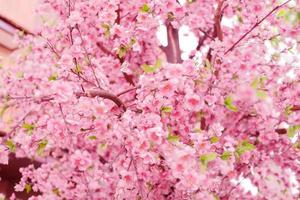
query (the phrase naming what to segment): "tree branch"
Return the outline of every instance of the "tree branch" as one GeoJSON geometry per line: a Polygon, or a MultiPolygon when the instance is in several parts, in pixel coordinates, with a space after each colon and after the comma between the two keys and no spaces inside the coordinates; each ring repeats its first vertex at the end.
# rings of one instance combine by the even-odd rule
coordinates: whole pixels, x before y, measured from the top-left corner
{"type": "MultiPolygon", "coordinates": [[[[221,42],[223,39],[223,35],[221,26],[221,22],[224,10],[222,9],[224,1],[225,0],[219,0],[218,3],[218,4],[214,17],[214,23],[213,38],[218,38],[221,42]]],[[[212,58],[212,53],[211,55],[212,49],[211,47],[208,51],[207,55],[207,59],[211,62],[212,58]]]]}
{"type": "Polygon", "coordinates": [[[240,42],[256,28],[266,19],[276,11],[280,8],[284,6],[292,0],[289,0],[285,2],[280,5],[279,5],[274,8],[266,15],[260,20],[252,26],[253,27],[249,30],[230,47],[225,53],[225,55],[234,49],[240,42]]]}
{"type": "Polygon", "coordinates": [[[223,9],[222,9],[224,1],[225,0],[219,0],[218,4],[214,18],[214,37],[219,39],[221,42],[223,39],[223,34],[221,26],[222,13],[223,9]]]}
{"type": "Polygon", "coordinates": [[[174,28],[170,22],[168,22],[166,23],[167,31],[168,44],[166,47],[162,47],[162,49],[166,55],[167,61],[170,63],[182,63],[180,46],[179,43],[179,30],[174,28]]]}
{"type": "Polygon", "coordinates": [[[78,98],[81,97],[89,97],[93,98],[96,97],[100,97],[106,99],[108,99],[114,102],[118,107],[123,109],[123,111],[126,111],[126,107],[125,105],[119,97],[107,91],[98,89],[92,89],[94,90],[90,90],[84,93],[85,92],[80,92],[76,93],[76,95],[78,98]]]}

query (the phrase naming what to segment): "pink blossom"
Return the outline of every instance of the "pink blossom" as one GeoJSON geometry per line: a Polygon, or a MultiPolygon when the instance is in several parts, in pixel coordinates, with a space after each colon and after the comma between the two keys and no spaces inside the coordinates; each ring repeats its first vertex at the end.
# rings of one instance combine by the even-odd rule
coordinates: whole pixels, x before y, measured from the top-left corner
{"type": "Polygon", "coordinates": [[[199,96],[195,94],[193,95],[188,95],[190,94],[186,95],[185,99],[185,103],[184,104],[186,109],[190,110],[194,110],[198,111],[202,109],[204,105],[203,100],[201,100],[199,96]]]}
{"type": "Polygon", "coordinates": [[[76,150],[72,156],[71,157],[71,161],[73,166],[78,169],[78,170],[83,171],[87,170],[92,164],[91,155],[86,151],[84,151],[76,150]]]}

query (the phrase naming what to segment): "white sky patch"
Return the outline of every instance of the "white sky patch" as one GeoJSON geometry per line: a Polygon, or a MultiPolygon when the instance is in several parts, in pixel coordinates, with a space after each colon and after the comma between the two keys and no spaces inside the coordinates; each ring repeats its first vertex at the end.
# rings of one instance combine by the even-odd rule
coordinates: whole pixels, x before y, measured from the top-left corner
{"type": "Polygon", "coordinates": [[[178,0],[181,5],[184,5],[186,1],[187,0],[178,0]]]}
{"type": "Polygon", "coordinates": [[[192,50],[196,49],[196,48],[198,44],[198,40],[196,36],[191,32],[189,27],[187,26],[181,26],[179,30],[179,43],[182,51],[182,55],[181,56],[183,60],[184,60],[188,59],[189,55],[192,50]]]}
{"type": "Polygon", "coordinates": [[[168,45],[167,32],[166,26],[161,22],[163,21],[158,22],[160,23],[158,30],[156,34],[157,37],[159,41],[164,47],[168,45]]]}
{"type": "Polygon", "coordinates": [[[236,185],[236,184],[240,184],[240,186],[244,189],[245,193],[249,192],[254,196],[258,194],[258,188],[253,184],[249,178],[245,178],[241,176],[240,176],[238,180],[236,179],[232,180],[231,182],[236,185]]]}

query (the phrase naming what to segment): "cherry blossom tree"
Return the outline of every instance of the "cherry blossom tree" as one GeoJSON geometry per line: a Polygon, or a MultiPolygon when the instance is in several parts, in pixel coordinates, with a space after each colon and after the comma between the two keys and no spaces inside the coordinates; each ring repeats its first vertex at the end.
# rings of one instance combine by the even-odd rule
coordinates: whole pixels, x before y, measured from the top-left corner
{"type": "Polygon", "coordinates": [[[45,0],[37,10],[44,24],[33,34],[19,34],[18,39],[23,50],[14,56],[14,62],[7,66],[2,66],[0,85],[1,113],[0,164],[13,166],[14,160],[9,159],[9,154],[19,158],[29,158],[35,163],[20,167],[21,178],[14,188],[16,192],[24,191],[31,195],[30,199],[114,199],[118,200],[171,199],[221,200],[234,199],[290,199],[299,199],[300,165],[300,141],[298,135],[300,128],[300,73],[299,69],[300,17],[300,0],[281,1],[277,0],[189,0],[185,2],[172,0],[45,0]],[[179,38],[179,29],[183,26],[189,27],[191,33],[198,38],[198,43],[187,59],[182,59],[179,38]],[[163,47],[155,34],[161,26],[166,26],[168,45],[163,47]],[[242,183],[247,178],[256,193],[249,192],[242,183]]]}

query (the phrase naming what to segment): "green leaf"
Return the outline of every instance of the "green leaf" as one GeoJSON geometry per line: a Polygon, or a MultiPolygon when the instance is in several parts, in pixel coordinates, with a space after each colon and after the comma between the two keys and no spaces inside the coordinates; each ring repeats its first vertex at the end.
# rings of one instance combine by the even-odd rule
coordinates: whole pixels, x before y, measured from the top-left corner
{"type": "Polygon", "coordinates": [[[219,142],[220,138],[216,136],[214,136],[210,138],[210,142],[213,143],[211,144],[219,142]]]}
{"type": "Polygon", "coordinates": [[[48,140],[44,139],[45,140],[41,140],[38,145],[37,152],[38,155],[41,156],[43,154],[46,147],[48,143],[48,140]]]}
{"type": "Polygon", "coordinates": [[[258,89],[260,90],[256,90],[256,95],[259,99],[263,100],[267,98],[267,96],[268,96],[266,91],[262,90],[258,89]]]}
{"type": "Polygon", "coordinates": [[[200,167],[201,171],[205,171],[206,170],[209,163],[210,162],[215,160],[217,156],[217,154],[213,152],[209,153],[203,154],[199,157],[200,164],[200,167]]]}
{"type": "Polygon", "coordinates": [[[21,126],[27,131],[27,133],[31,134],[34,129],[35,129],[35,125],[33,124],[25,123],[21,126]]]}
{"type": "Polygon", "coordinates": [[[144,70],[145,73],[152,73],[156,72],[156,68],[154,66],[146,64],[144,64],[140,67],[144,70]]]}
{"type": "Polygon", "coordinates": [[[32,186],[28,183],[26,183],[25,186],[25,190],[28,195],[31,191],[32,189],[32,186]]]}
{"type": "Polygon", "coordinates": [[[131,48],[137,41],[137,39],[133,37],[133,39],[132,37],[129,44],[131,48]]]}
{"type": "Polygon", "coordinates": [[[90,140],[96,140],[98,138],[94,135],[92,135],[88,137],[90,140]]]}
{"type": "Polygon", "coordinates": [[[252,81],[251,85],[253,89],[260,89],[264,87],[265,83],[265,82],[267,79],[267,77],[265,76],[259,76],[261,77],[257,77],[252,81]]]}
{"type": "Polygon", "coordinates": [[[162,113],[171,113],[173,109],[173,107],[171,106],[162,106],[160,110],[162,113]]]}
{"type": "Polygon", "coordinates": [[[103,28],[104,32],[104,36],[105,38],[109,38],[110,36],[110,31],[111,27],[110,26],[108,23],[102,23],[101,27],[103,28]]]}
{"type": "Polygon", "coordinates": [[[54,73],[50,76],[48,78],[49,81],[54,81],[58,79],[58,73],[54,72],[56,73],[54,73]]]}
{"type": "Polygon", "coordinates": [[[143,64],[141,67],[145,73],[153,73],[159,70],[162,64],[162,62],[159,58],[155,63],[154,65],[143,64]]]}
{"type": "Polygon", "coordinates": [[[82,71],[81,67],[78,63],[75,67],[74,71],[78,74],[80,74],[82,71]]]}
{"type": "Polygon", "coordinates": [[[222,155],[219,157],[223,160],[227,160],[232,156],[231,152],[227,151],[224,151],[222,155]]]}
{"type": "Polygon", "coordinates": [[[236,153],[238,156],[239,157],[245,153],[245,152],[254,150],[255,149],[255,145],[254,145],[250,143],[246,140],[245,140],[240,143],[238,145],[236,149],[236,153]]]}
{"type": "Polygon", "coordinates": [[[172,143],[178,142],[180,140],[179,136],[175,135],[169,134],[167,138],[168,141],[172,143]]]}
{"type": "Polygon", "coordinates": [[[286,116],[289,116],[293,111],[292,110],[293,106],[291,105],[290,105],[286,107],[284,112],[286,116]]]}
{"type": "Polygon", "coordinates": [[[125,56],[127,52],[127,47],[123,45],[121,45],[118,50],[118,57],[121,58],[125,57],[125,56]]]}
{"type": "Polygon", "coordinates": [[[292,125],[294,126],[290,126],[287,130],[287,135],[289,138],[293,138],[298,131],[300,131],[300,125],[292,125]]]}
{"type": "Polygon", "coordinates": [[[231,97],[229,96],[227,96],[224,101],[224,104],[226,108],[234,112],[238,112],[238,108],[234,105],[232,101],[233,101],[231,97]]]}
{"type": "Polygon", "coordinates": [[[154,65],[155,68],[159,69],[160,68],[162,64],[162,60],[161,59],[157,59],[154,65]]]}
{"type": "Polygon", "coordinates": [[[14,140],[9,139],[6,141],[6,145],[11,152],[15,152],[16,150],[16,146],[13,141],[14,140]]]}
{"type": "Polygon", "coordinates": [[[143,5],[140,9],[141,12],[145,13],[149,13],[151,10],[151,9],[148,4],[143,4],[143,5]]]}
{"type": "Polygon", "coordinates": [[[287,18],[287,17],[289,13],[287,9],[280,9],[277,14],[277,18],[284,18],[282,17],[286,18],[287,18]]]}

